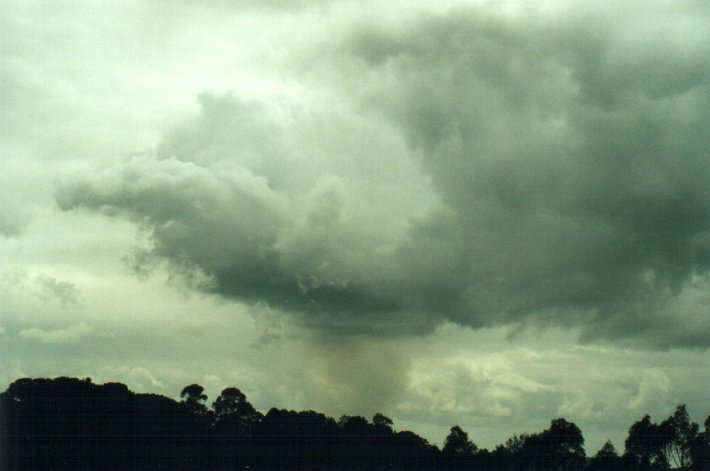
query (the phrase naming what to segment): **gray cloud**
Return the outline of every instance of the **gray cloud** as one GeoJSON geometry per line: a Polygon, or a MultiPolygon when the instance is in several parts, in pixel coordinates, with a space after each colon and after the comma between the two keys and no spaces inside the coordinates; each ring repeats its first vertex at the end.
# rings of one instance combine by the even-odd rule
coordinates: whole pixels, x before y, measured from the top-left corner
{"type": "MultiPolygon", "coordinates": [[[[654,330],[655,314],[669,299],[688,286],[691,275],[707,273],[710,251],[710,203],[707,125],[710,69],[701,54],[706,33],[688,34],[685,26],[708,22],[708,17],[689,4],[683,13],[675,12],[674,22],[657,26],[658,8],[630,17],[624,7],[615,19],[583,12],[544,19],[537,15],[503,18],[473,9],[462,9],[450,15],[424,19],[402,30],[367,27],[356,31],[345,44],[371,80],[360,90],[372,108],[382,109],[401,125],[440,195],[453,212],[448,221],[432,220],[429,230],[438,231],[460,260],[451,267],[449,286],[459,286],[447,307],[449,312],[463,310],[461,323],[509,322],[532,316],[557,324],[615,324],[604,336],[630,336],[639,330],[654,330]]],[[[698,318],[704,338],[709,338],[706,311],[698,318]]],[[[423,251],[414,237],[407,259],[423,251]]]]}
{"type": "Polygon", "coordinates": [[[12,237],[16,236],[20,233],[23,224],[19,221],[15,215],[11,214],[4,213],[0,215],[0,235],[7,237],[12,237]]]}
{"type": "MultiPolygon", "coordinates": [[[[310,314],[303,321],[310,325],[367,332],[401,329],[407,319],[402,319],[400,300],[376,284],[384,279],[388,258],[415,218],[426,212],[434,199],[425,192],[412,196],[416,188],[426,188],[426,182],[404,155],[400,140],[384,135],[370,122],[355,131],[373,141],[340,156],[329,149],[341,139],[353,139],[352,130],[337,122],[319,135],[323,142],[302,155],[287,148],[317,138],[307,133],[321,124],[300,116],[290,117],[283,123],[274,122],[274,111],[263,105],[244,102],[235,98],[203,95],[202,111],[195,122],[179,128],[165,139],[159,150],[160,158],[136,158],[108,170],[91,180],[75,182],[63,187],[56,197],[61,209],[83,207],[132,219],[152,233],[153,247],[135,260],[167,259],[181,273],[202,273],[203,288],[228,296],[310,314]],[[303,133],[289,141],[282,133],[297,131],[296,126],[304,126],[303,133]],[[392,152],[391,161],[379,166],[379,157],[385,152],[392,152]],[[392,182],[400,181],[400,188],[392,188],[392,182]]],[[[413,324],[410,329],[420,330],[423,325],[413,324]]]]}
{"type": "Polygon", "coordinates": [[[324,88],[321,101],[248,101],[227,95],[203,94],[199,115],[165,135],[156,157],[135,158],[88,179],[80,179],[61,188],[56,201],[65,210],[82,207],[132,219],[151,231],[154,245],[146,253],[202,280],[201,288],[233,298],[269,304],[299,314],[302,324],[332,331],[374,333],[427,332],[445,319],[471,327],[511,324],[580,326],[583,339],[637,339],[642,346],[708,346],[710,320],[695,294],[710,270],[710,134],[710,83],[704,51],[709,17],[690,1],[674,9],[673,21],[656,22],[668,12],[661,2],[640,10],[623,5],[604,15],[586,7],[550,13],[535,10],[507,16],[468,6],[437,15],[423,14],[409,22],[354,23],[329,44],[325,54],[310,56],[289,70],[305,84],[324,88]]]}
{"type": "Polygon", "coordinates": [[[39,275],[35,281],[36,285],[40,288],[41,296],[48,300],[57,300],[63,309],[69,306],[81,306],[80,295],[79,291],[74,284],[66,281],[61,281],[46,275],[39,275]]]}

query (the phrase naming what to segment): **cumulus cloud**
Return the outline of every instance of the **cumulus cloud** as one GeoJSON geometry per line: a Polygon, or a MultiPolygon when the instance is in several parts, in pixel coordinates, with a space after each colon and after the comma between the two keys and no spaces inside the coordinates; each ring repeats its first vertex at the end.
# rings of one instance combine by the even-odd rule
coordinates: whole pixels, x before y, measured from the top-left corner
{"type": "Polygon", "coordinates": [[[79,291],[73,283],[65,281],[61,281],[41,273],[36,279],[36,284],[39,288],[42,296],[49,300],[55,300],[63,307],[80,305],[80,295],[79,291]]]}
{"type": "Polygon", "coordinates": [[[14,266],[8,266],[0,270],[0,294],[4,302],[3,307],[6,321],[10,324],[22,319],[45,320],[52,317],[65,320],[71,316],[74,308],[82,309],[82,299],[80,291],[73,282],[59,279],[41,272],[35,275],[31,274],[25,269],[14,266]]]}
{"type": "Polygon", "coordinates": [[[472,328],[510,324],[579,327],[584,340],[637,338],[639,344],[659,346],[708,346],[710,320],[698,302],[696,281],[710,274],[710,135],[710,68],[704,54],[710,16],[694,2],[682,2],[670,12],[666,3],[609,5],[602,13],[585,2],[523,8],[509,1],[510,10],[461,5],[436,14],[423,10],[401,19],[386,17],[379,22],[331,22],[334,37],[303,54],[283,71],[314,90],[315,98],[246,100],[234,95],[203,94],[198,115],[166,133],[155,157],[139,157],[63,186],[56,197],[61,209],[84,208],[134,220],[152,233],[153,246],[144,254],[200,277],[202,289],[251,303],[262,302],[296,315],[304,325],[336,332],[386,334],[429,331],[446,319],[472,328]]]}
{"type": "MultiPolygon", "coordinates": [[[[708,120],[708,68],[699,51],[705,36],[686,35],[685,23],[698,21],[693,7],[678,16],[677,26],[654,31],[655,10],[632,19],[625,15],[605,27],[603,18],[581,12],[582,18],[525,16],[501,17],[466,8],[449,16],[425,18],[399,34],[368,28],[354,34],[347,44],[373,78],[366,95],[373,107],[384,108],[404,129],[439,193],[454,213],[448,221],[434,220],[428,226],[439,231],[462,261],[450,272],[449,286],[462,285],[453,298],[463,302],[462,322],[508,320],[532,316],[555,322],[579,323],[578,315],[602,324],[623,319],[629,324],[613,334],[626,334],[653,322],[649,318],[667,298],[666,293],[681,290],[695,272],[707,273],[710,199],[706,190],[708,185],[707,134],[699,130],[708,120]],[[658,51],[656,41],[643,44],[633,32],[639,30],[646,36],[661,35],[669,44],[658,51]],[[675,67],[678,55],[684,56],[683,68],[675,67]]],[[[422,250],[416,238],[409,250],[416,254],[422,250]]]]}
{"type": "Polygon", "coordinates": [[[672,385],[670,380],[664,372],[659,370],[648,370],[644,375],[638,386],[638,392],[628,405],[628,409],[642,413],[647,410],[656,410],[664,408],[668,408],[669,393],[672,385]]]}
{"type": "Polygon", "coordinates": [[[98,370],[98,378],[95,378],[97,383],[104,381],[104,382],[121,380],[126,382],[131,389],[139,391],[148,391],[152,392],[156,389],[165,389],[164,384],[155,377],[147,368],[140,366],[131,367],[125,366],[113,367],[108,366],[102,367],[98,370]]]}
{"type": "Polygon", "coordinates": [[[49,344],[54,344],[75,343],[83,338],[92,334],[94,330],[88,324],[81,322],[69,326],[65,328],[47,330],[38,328],[22,329],[18,335],[22,338],[36,340],[42,343],[49,344]]]}
{"type": "Polygon", "coordinates": [[[543,378],[536,378],[529,372],[525,372],[520,363],[525,364],[532,359],[526,359],[526,352],[518,350],[491,354],[465,355],[459,358],[436,359],[419,365],[413,374],[414,378],[405,398],[397,408],[404,417],[421,415],[424,411],[451,423],[466,423],[473,422],[490,424],[496,421],[510,421],[522,415],[529,417],[543,416],[552,412],[557,390],[543,378]]]}
{"type": "Polygon", "coordinates": [[[250,104],[231,96],[221,97],[206,95],[201,98],[202,110],[195,123],[177,130],[162,142],[159,159],[139,157],[107,170],[93,179],[74,182],[63,187],[56,197],[61,209],[81,207],[130,218],[151,231],[154,244],[145,258],[166,259],[186,273],[201,272],[207,279],[202,287],[227,296],[309,314],[305,322],[316,325],[369,330],[402,328],[400,300],[378,284],[389,278],[387,262],[415,219],[422,219],[436,199],[426,191],[427,181],[408,158],[400,137],[388,135],[371,122],[333,123],[322,129],[322,116],[310,121],[304,116],[289,117],[280,125],[266,105],[250,104]],[[280,137],[279,132],[302,133],[292,141],[280,137]],[[341,138],[354,145],[350,150],[339,148],[341,138]],[[300,141],[318,142],[308,149],[300,141]],[[356,139],[371,140],[357,147],[356,139]],[[289,146],[304,150],[289,152],[289,146]],[[390,159],[380,166],[383,155],[390,159]]]}

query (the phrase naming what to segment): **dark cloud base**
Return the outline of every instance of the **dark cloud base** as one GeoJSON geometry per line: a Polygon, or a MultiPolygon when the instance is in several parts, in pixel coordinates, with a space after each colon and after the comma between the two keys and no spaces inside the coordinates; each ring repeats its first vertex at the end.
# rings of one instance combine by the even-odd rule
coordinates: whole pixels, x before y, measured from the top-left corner
{"type": "MultiPolygon", "coordinates": [[[[656,25],[660,5],[630,17],[623,5],[615,18],[581,9],[573,15],[499,15],[468,7],[437,16],[424,15],[405,25],[353,24],[327,45],[313,45],[325,52],[291,69],[306,84],[318,85],[341,97],[352,122],[339,120],[322,106],[247,102],[233,96],[204,95],[199,116],[168,134],[159,148],[160,157],[135,159],[61,188],[56,199],[63,210],[82,208],[133,219],[152,231],[154,243],[149,255],[209,278],[204,290],[297,313],[305,325],[339,331],[385,334],[427,332],[445,319],[473,327],[528,323],[581,328],[583,340],[634,339],[637,345],[706,347],[710,339],[710,316],[684,293],[698,289],[710,275],[710,136],[710,69],[702,47],[704,35],[656,25]],[[365,158],[336,143],[363,122],[379,120],[407,148],[405,160],[392,155],[385,144],[362,145],[365,158]],[[427,208],[401,207],[418,186],[401,187],[378,177],[373,162],[398,170],[431,183],[420,191],[436,203],[427,208]],[[332,142],[313,142],[319,132],[332,142]]],[[[676,13],[678,21],[708,26],[709,16],[686,1],[676,13]]]]}

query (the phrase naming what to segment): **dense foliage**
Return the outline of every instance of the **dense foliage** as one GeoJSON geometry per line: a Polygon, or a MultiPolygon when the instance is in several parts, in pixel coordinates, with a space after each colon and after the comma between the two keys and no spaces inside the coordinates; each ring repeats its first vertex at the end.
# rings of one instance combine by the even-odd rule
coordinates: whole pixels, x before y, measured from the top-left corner
{"type": "Polygon", "coordinates": [[[23,379],[16,380],[0,397],[0,469],[7,470],[296,470],[478,470],[625,470],[710,469],[710,416],[705,422],[705,433],[690,421],[684,405],[679,405],[674,414],[660,424],[654,424],[647,415],[631,426],[622,456],[609,441],[591,459],[585,456],[583,434],[576,425],[562,418],[554,419],[547,430],[535,434],[515,436],[493,450],[479,449],[459,426],[453,426],[441,450],[412,432],[394,430],[392,420],[377,413],[371,422],[362,417],[343,416],[337,421],[318,412],[271,409],[265,416],[253,408],[239,388],[226,388],[209,408],[202,386],[193,383],[182,390],[180,402],[155,394],[136,394],[120,383],[93,384],[90,379],[63,378],[49,379],[23,379]]]}

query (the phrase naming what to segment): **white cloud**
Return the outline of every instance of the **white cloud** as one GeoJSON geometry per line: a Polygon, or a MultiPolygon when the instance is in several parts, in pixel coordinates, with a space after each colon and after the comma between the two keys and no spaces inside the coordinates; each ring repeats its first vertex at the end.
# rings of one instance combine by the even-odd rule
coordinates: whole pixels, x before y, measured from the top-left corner
{"type": "Polygon", "coordinates": [[[130,367],[125,365],[116,367],[106,366],[99,368],[97,372],[98,376],[92,379],[96,382],[103,382],[116,381],[123,382],[128,385],[131,390],[142,392],[154,392],[165,389],[165,385],[154,376],[147,368],[139,366],[130,367]]]}
{"type": "Polygon", "coordinates": [[[669,394],[671,390],[672,384],[669,378],[662,370],[651,369],[645,372],[638,386],[638,392],[628,404],[628,408],[638,413],[645,413],[643,411],[663,409],[669,407],[669,394]]]}
{"type": "Polygon", "coordinates": [[[53,344],[75,343],[93,333],[93,328],[84,322],[80,322],[61,329],[45,330],[38,328],[23,329],[19,332],[19,336],[25,339],[29,339],[36,340],[42,343],[53,344]]]}

